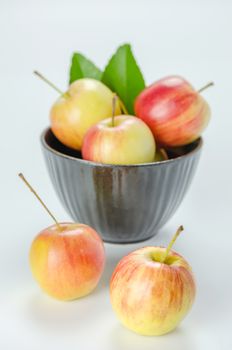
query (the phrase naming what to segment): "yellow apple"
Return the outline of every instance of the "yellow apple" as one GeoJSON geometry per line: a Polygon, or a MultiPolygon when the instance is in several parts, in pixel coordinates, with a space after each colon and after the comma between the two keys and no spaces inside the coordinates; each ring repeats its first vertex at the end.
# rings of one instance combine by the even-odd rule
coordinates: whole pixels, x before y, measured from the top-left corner
{"type": "MultiPolygon", "coordinates": [[[[73,149],[79,150],[81,149],[84,136],[91,126],[92,126],[101,120],[111,116],[112,114],[112,100],[114,95],[109,88],[99,81],[93,79],[86,78],[75,81],[71,84],[67,92],[61,95],[52,107],[50,113],[51,129],[60,142],[73,149]]],[[[120,106],[117,100],[115,111],[115,115],[120,114],[120,106]]]]}

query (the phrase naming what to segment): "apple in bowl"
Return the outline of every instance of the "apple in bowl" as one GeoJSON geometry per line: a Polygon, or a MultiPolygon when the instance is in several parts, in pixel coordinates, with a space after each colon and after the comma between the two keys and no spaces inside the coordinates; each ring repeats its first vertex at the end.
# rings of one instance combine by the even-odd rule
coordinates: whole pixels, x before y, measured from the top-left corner
{"type": "MultiPolygon", "coordinates": [[[[50,81],[40,73],[37,71],[33,71],[37,76],[44,81],[59,93],[59,97],[50,110],[50,115],[51,129],[58,140],[68,147],[75,150],[81,150],[84,136],[90,127],[100,121],[110,116],[112,111],[112,99],[114,95],[112,91],[104,84],[96,79],[86,78],[76,80],[70,85],[67,91],[63,92],[50,81]]],[[[121,113],[120,101],[115,101],[115,114],[118,115],[121,113]]]]}
{"type": "Polygon", "coordinates": [[[142,119],[149,126],[153,133],[158,144],[168,147],[174,147],[188,144],[199,138],[207,126],[211,115],[210,108],[205,99],[201,96],[201,92],[213,84],[212,81],[197,91],[193,88],[191,84],[183,78],[179,76],[168,76],[157,81],[143,90],[136,99],[135,104],[135,112],[136,116],[142,119]]]}
{"type": "Polygon", "coordinates": [[[100,163],[122,165],[126,165],[146,163],[152,162],[154,160],[156,147],[154,138],[148,126],[141,120],[133,116],[127,115],[122,115],[110,118],[101,121],[89,129],[89,130],[85,136],[82,149],[82,155],[83,159],[100,163]]]}

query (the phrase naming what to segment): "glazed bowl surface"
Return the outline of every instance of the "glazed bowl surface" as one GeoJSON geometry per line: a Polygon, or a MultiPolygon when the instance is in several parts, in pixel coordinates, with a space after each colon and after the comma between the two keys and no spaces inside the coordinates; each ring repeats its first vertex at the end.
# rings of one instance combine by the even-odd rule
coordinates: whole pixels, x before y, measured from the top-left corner
{"type": "Polygon", "coordinates": [[[41,144],[49,175],[60,200],[66,210],[74,220],[91,226],[98,231],[104,241],[114,243],[131,243],[145,240],[155,235],[158,231],[173,215],[181,203],[190,185],[196,170],[200,156],[203,142],[201,138],[189,145],[182,148],[182,155],[174,154],[169,154],[172,158],[166,161],[134,165],[112,165],[96,163],[83,160],[80,153],[66,147],[57,140],[49,127],[41,134],[41,144]]]}

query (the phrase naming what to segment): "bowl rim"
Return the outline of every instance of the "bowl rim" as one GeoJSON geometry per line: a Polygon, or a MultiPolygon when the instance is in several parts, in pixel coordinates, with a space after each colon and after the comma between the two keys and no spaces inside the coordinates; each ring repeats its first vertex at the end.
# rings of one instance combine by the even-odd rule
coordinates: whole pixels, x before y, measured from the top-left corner
{"type": "Polygon", "coordinates": [[[50,131],[52,131],[50,127],[46,127],[42,132],[40,136],[40,140],[43,147],[52,153],[62,158],[64,158],[84,164],[90,166],[101,167],[122,168],[129,168],[158,166],[172,164],[181,161],[181,160],[192,156],[196,153],[197,153],[202,149],[203,143],[203,138],[201,137],[198,138],[199,142],[197,146],[194,149],[187,153],[178,157],[160,161],[144,163],[136,164],[123,165],[117,164],[111,164],[99,163],[68,155],[64,153],[60,152],[53,148],[46,142],[45,138],[46,134],[50,131]]]}

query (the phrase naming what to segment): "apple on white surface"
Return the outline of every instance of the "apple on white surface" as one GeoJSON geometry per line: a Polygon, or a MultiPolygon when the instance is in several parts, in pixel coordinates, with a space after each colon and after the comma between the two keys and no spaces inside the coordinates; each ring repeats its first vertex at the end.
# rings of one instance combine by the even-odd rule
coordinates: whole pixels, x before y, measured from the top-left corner
{"type": "Polygon", "coordinates": [[[196,287],[194,278],[191,267],[183,257],[170,249],[179,234],[184,228],[181,226],[167,248],[154,246],[148,246],[137,250],[133,252],[121,259],[113,273],[110,284],[110,296],[113,309],[124,326],[137,333],[144,335],[161,335],[169,332],[175,329],[191,308],[195,297],[196,287]]]}
{"type": "Polygon", "coordinates": [[[84,296],[90,293],[97,285],[104,269],[105,259],[105,255],[104,246],[102,240],[96,231],[89,226],[78,223],[59,223],[51,213],[38,195],[27,181],[22,174],[19,174],[20,177],[35,195],[55,222],[55,224],[41,231],[35,238],[32,243],[30,250],[30,265],[32,273],[42,290],[51,296],[59,300],[73,300],[84,296]]]}

